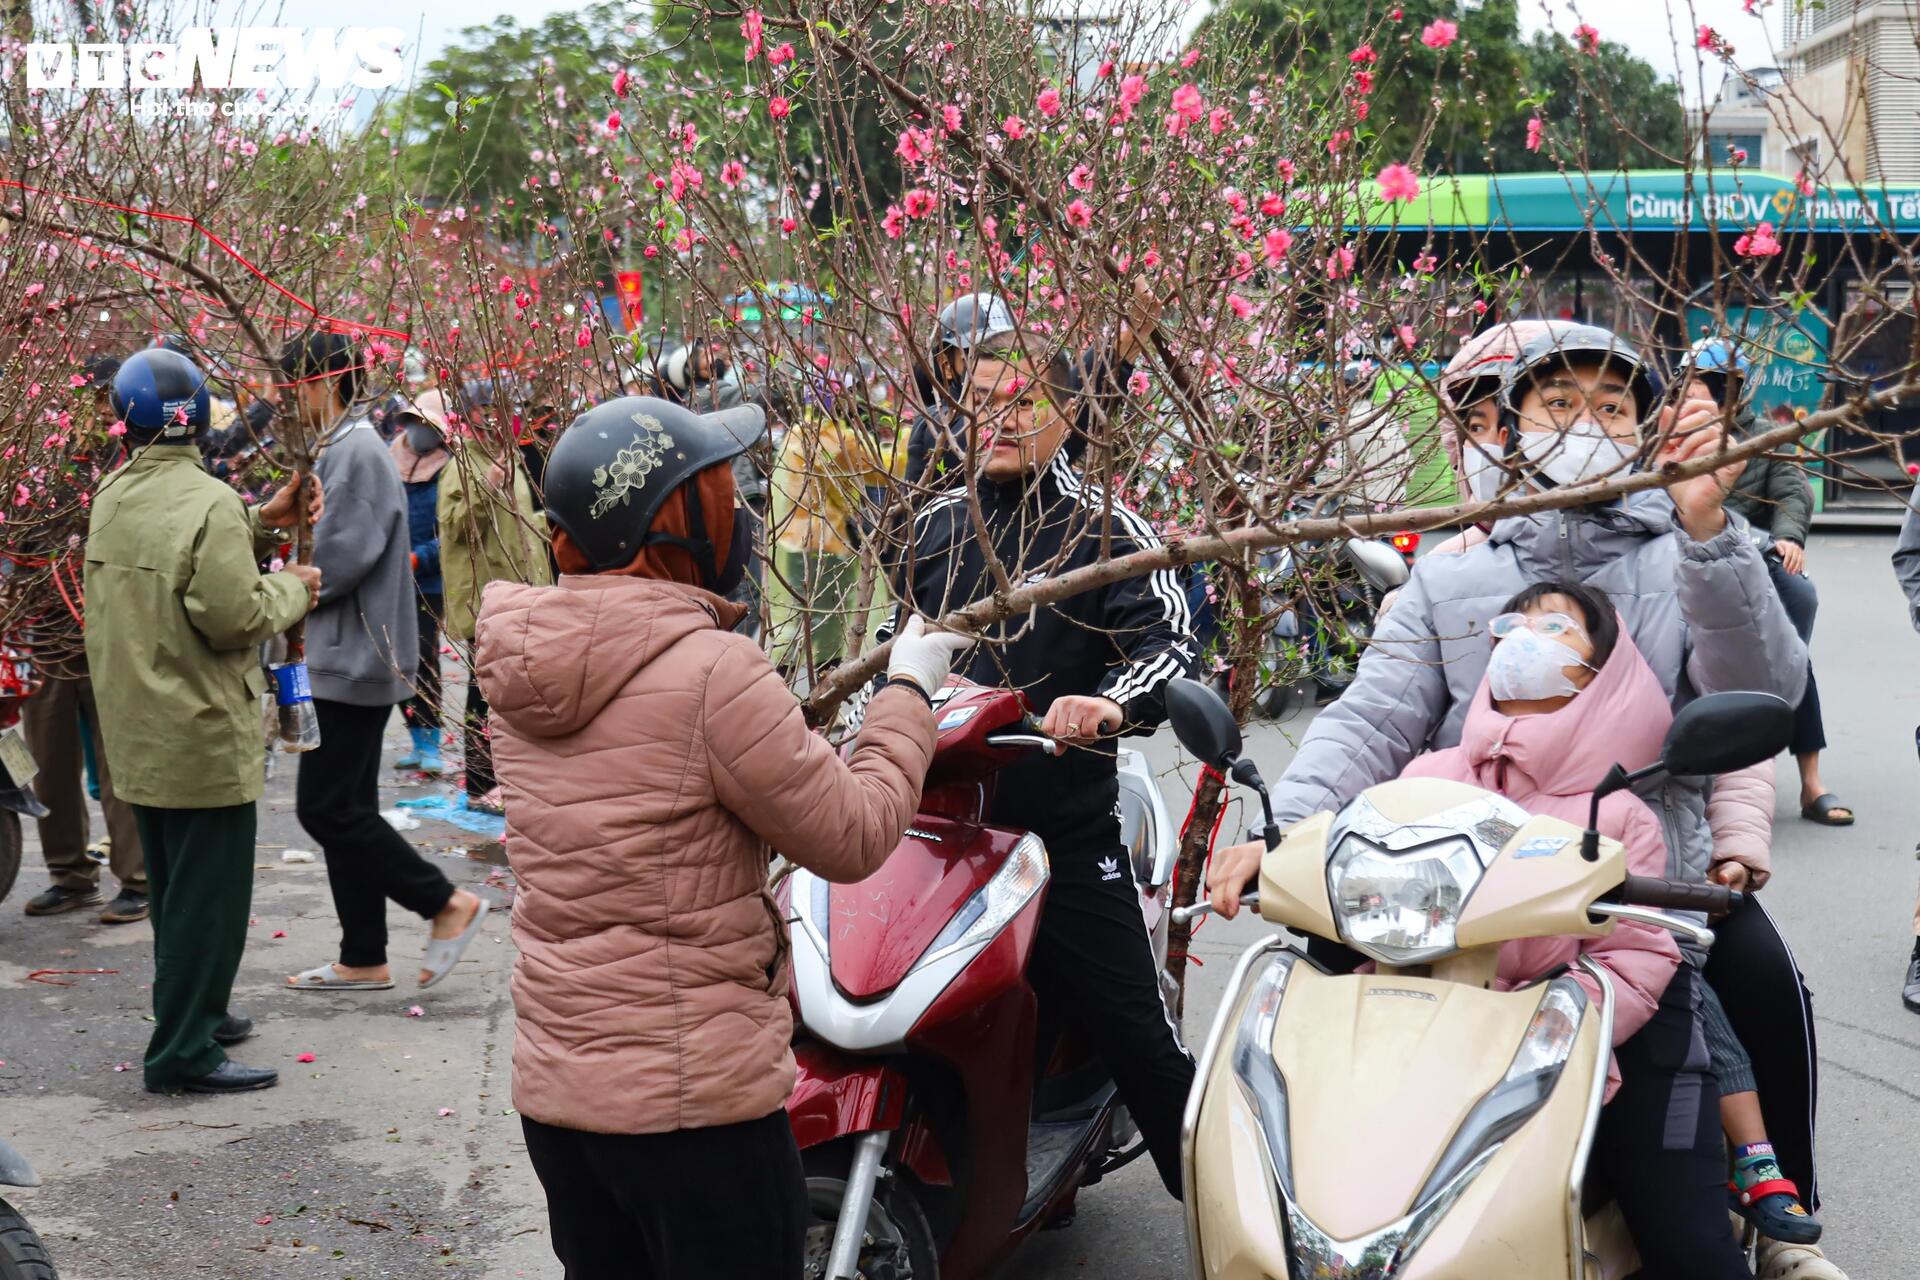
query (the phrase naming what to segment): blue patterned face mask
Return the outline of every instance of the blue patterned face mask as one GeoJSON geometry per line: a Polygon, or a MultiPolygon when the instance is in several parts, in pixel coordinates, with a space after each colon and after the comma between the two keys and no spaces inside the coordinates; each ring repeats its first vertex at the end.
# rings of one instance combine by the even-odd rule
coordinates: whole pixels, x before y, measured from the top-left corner
{"type": "Polygon", "coordinates": [[[1566,667],[1584,667],[1595,670],[1571,648],[1560,641],[1546,638],[1527,628],[1519,628],[1496,643],[1487,671],[1491,694],[1498,701],[1536,701],[1578,694],[1581,689],[1564,673],[1566,667]]]}

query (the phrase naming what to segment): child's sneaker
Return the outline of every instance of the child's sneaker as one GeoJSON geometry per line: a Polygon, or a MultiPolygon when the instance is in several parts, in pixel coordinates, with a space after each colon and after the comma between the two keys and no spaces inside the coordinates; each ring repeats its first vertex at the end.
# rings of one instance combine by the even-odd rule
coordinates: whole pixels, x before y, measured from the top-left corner
{"type": "Polygon", "coordinates": [[[1734,1180],[1728,1184],[1732,1207],[1765,1237],[1786,1243],[1812,1245],[1820,1239],[1823,1228],[1801,1202],[1796,1185],[1783,1177],[1770,1143],[1757,1143],[1735,1149],[1734,1180]]]}

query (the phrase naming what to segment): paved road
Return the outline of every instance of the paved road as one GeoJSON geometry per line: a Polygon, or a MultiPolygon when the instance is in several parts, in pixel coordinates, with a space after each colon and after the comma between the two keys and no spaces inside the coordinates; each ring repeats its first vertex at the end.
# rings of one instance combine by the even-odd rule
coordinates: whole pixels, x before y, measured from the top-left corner
{"type": "MultiPolygon", "coordinates": [[[[17,900],[43,883],[31,869],[0,918],[0,1129],[37,1162],[47,1186],[18,1198],[46,1234],[66,1280],[238,1280],[411,1278],[429,1274],[556,1279],[538,1187],[527,1168],[507,1090],[509,944],[495,930],[441,990],[346,997],[276,991],[277,976],[325,959],[336,935],[322,868],[281,864],[280,845],[302,846],[285,775],[270,790],[256,882],[256,921],[236,1004],[263,1024],[242,1059],[281,1067],[280,1089],[236,1099],[162,1100],[141,1092],[138,1069],[151,976],[150,935],[143,925],[110,930],[79,917],[26,921],[17,900]],[[62,989],[24,980],[40,968],[119,968],[62,989]]],[[[1910,1237],[1913,1171],[1920,1168],[1920,1021],[1897,1000],[1916,881],[1912,842],[1920,828],[1911,727],[1920,720],[1920,688],[1908,677],[1920,655],[1886,567],[1889,536],[1824,534],[1810,556],[1825,599],[1817,648],[1833,738],[1828,781],[1861,809],[1861,825],[1847,833],[1809,827],[1783,792],[1771,906],[1798,945],[1816,995],[1823,1060],[1823,1165],[1831,1246],[1857,1280],[1906,1280],[1920,1271],[1910,1237]]],[[[1143,1161],[1083,1195],[1076,1223],[1032,1242],[1003,1274],[1019,1280],[1084,1275],[1126,1280],[1180,1276],[1185,1263],[1179,1215],[1143,1161]]],[[[1187,1026],[1201,1038],[1234,955],[1263,927],[1247,919],[1201,932],[1187,1026]]],[[[473,838],[433,823],[415,834],[459,880],[478,883],[488,868],[451,852],[473,838]]],[[[1269,776],[1289,752],[1284,733],[1267,728],[1252,739],[1269,776]]],[[[416,955],[422,929],[393,914],[395,956],[416,955]]],[[[1169,770],[1178,763],[1170,742],[1155,740],[1149,751],[1169,770]]]]}

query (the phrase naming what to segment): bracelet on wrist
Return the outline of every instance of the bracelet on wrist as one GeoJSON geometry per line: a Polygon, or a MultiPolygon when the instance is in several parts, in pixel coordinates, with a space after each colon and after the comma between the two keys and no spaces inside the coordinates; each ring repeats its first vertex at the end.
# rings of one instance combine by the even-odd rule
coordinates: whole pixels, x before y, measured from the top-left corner
{"type": "Polygon", "coordinates": [[[898,687],[908,689],[918,696],[931,709],[931,699],[927,692],[913,679],[902,676],[888,677],[882,688],[891,688],[898,687]]]}

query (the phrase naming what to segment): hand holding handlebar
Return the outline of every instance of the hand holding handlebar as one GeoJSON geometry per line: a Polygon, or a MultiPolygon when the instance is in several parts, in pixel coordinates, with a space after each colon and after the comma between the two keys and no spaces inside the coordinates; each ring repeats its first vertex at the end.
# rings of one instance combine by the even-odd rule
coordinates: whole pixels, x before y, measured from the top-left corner
{"type": "Polygon", "coordinates": [[[1616,897],[1621,903],[1671,910],[1704,912],[1710,914],[1725,914],[1741,904],[1745,895],[1722,885],[1680,882],[1654,877],[1629,876],[1625,878],[1616,897]]]}

